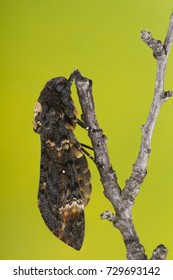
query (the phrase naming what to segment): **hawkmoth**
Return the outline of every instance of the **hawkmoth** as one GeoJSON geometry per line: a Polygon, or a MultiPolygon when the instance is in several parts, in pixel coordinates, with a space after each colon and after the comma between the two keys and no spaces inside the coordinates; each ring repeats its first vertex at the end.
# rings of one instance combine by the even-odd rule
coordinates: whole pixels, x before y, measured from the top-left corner
{"type": "Polygon", "coordinates": [[[34,108],[34,118],[33,123],[34,131],[40,135],[41,143],[40,180],[38,194],[38,206],[44,221],[47,226],[52,232],[56,236],[65,243],[79,251],[83,243],[85,228],[85,224],[84,209],[90,199],[91,189],[91,176],[88,168],[88,164],[81,145],[76,138],[74,134],[74,130],[77,122],[77,110],[71,96],[71,85],[72,81],[63,77],[56,77],[47,82],[38,99],[34,108]]]}

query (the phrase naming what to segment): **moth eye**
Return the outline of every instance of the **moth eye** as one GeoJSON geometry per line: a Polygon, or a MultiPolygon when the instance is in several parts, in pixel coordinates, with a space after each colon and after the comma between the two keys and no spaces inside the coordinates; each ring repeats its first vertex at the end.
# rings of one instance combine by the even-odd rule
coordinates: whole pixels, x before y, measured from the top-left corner
{"type": "Polygon", "coordinates": [[[61,82],[57,84],[56,89],[59,93],[61,93],[63,89],[64,89],[66,85],[63,83],[61,82]]]}

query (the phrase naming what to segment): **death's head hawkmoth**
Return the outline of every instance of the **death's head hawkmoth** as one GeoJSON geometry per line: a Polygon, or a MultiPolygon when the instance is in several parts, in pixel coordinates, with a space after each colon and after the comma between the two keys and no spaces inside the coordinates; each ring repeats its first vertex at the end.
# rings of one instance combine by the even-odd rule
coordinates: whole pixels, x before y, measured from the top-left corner
{"type": "Polygon", "coordinates": [[[40,211],[45,223],[48,227],[57,237],[70,246],[79,251],[83,243],[85,227],[84,209],[89,200],[91,191],[90,173],[86,158],[82,151],[81,146],[74,135],[73,131],[77,122],[77,111],[71,96],[71,81],[63,77],[57,77],[47,82],[38,99],[34,109],[34,115],[33,126],[36,133],[40,134],[41,144],[40,181],[38,195],[38,204],[40,211]]]}

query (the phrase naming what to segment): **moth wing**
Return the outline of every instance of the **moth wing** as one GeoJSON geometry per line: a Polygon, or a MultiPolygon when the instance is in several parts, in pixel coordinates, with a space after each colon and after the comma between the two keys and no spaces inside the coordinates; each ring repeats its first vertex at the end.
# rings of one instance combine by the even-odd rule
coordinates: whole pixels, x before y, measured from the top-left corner
{"type": "Polygon", "coordinates": [[[77,175],[76,167],[75,163],[76,159],[75,155],[71,151],[71,149],[62,149],[57,151],[56,145],[52,143],[48,145],[43,140],[42,142],[41,163],[39,192],[38,193],[38,205],[43,218],[45,223],[48,227],[57,237],[70,246],[78,250],[80,249],[83,243],[85,227],[84,209],[84,205],[81,193],[77,175]]]}
{"type": "Polygon", "coordinates": [[[72,145],[71,150],[75,157],[75,166],[77,174],[77,178],[81,195],[84,207],[88,204],[90,197],[92,189],[91,182],[91,176],[90,171],[88,167],[88,163],[86,158],[82,151],[79,149],[81,148],[74,145],[72,145]]]}

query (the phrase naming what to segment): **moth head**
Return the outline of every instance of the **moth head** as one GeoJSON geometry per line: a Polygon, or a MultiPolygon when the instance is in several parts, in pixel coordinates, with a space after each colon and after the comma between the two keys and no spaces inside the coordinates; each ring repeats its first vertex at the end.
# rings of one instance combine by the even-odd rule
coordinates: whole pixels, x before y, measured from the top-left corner
{"type": "Polygon", "coordinates": [[[49,108],[53,112],[57,115],[57,114],[61,117],[63,117],[69,121],[70,122],[74,122],[72,121],[76,120],[77,111],[71,97],[71,91],[70,86],[71,88],[71,82],[65,78],[63,77],[58,77],[52,79],[46,83],[45,87],[41,93],[41,94],[39,99],[42,104],[42,107],[45,103],[49,108]]]}
{"type": "MultiPolygon", "coordinates": [[[[52,93],[53,91],[57,92],[60,95],[65,91],[63,90],[67,88],[69,84],[68,80],[64,77],[57,77],[55,78],[54,78],[50,80],[46,83],[45,88],[49,89],[52,93]]],[[[68,91],[67,94],[70,95],[71,93],[71,91],[68,91]]]]}
{"type": "Polygon", "coordinates": [[[52,79],[47,82],[39,97],[34,109],[34,119],[33,123],[34,127],[34,131],[41,134],[44,131],[49,131],[52,126],[53,130],[58,124],[59,126],[59,121],[63,121],[66,127],[73,130],[76,123],[77,117],[77,111],[75,106],[71,97],[71,91],[70,89],[71,85],[70,81],[63,77],[58,77],[52,79]]]}

